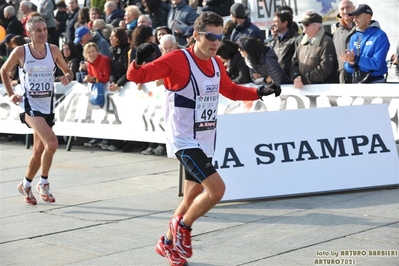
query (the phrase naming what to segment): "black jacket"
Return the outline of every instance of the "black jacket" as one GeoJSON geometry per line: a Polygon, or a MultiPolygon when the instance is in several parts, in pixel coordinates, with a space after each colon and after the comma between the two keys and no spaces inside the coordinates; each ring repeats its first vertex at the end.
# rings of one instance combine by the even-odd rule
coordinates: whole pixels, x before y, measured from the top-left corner
{"type": "Polygon", "coordinates": [[[125,12],[123,10],[115,9],[110,15],[106,17],[106,21],[104,21],[108,24],[110,24],[114,27],[119,27],[119,23],[124,17],[125,12]]]}
{"type": "Polygon", "coordinates": [[[65,35],[67,43],[68,41],[72,41],[73,42],[75,38],[75,26],[74,26],[77,21],[78,14],[79,10],[79,8],[77,8],[77,10],[69,16],[69,19],[66,26],[66,35],[65,35]]]}
{"type": "Polygon", "coordinates": [[[221,16],[229,16],[230,14],[230,8],[234,1],[228,0],[206,0],[206,6],[202,8],[202,11],[211,11],[216,13],[221,16]]]}
{"type": "Polygon", "coordinates": [[[244,58],[241,56],[240,52],[237,51],[233,56],[230,62],[229,68],[228,69],[228,73],[232,81],[238,84],[244,84],[252,82],[251,76],[250,75],[250,71],[248,67],[245,62],[244,58]]]}
{"type": "Polygon", "coordinates": [[[126,77],[126,73],[128,68],[129,63],[128,62],[128,57],[129,45],[124,45],[126,46],[111,47],[110,49],[112,57],[112,67],[110,79],[110,83],[115,82],[119,87],[124,85],[128,81],[126,77]]]}
{"type": "Polygon", "coordinates": [[[290,76],[291,72],[289,71],[291,70],[292,58],[295,52],[296,47],[295,40],[299,34],[296,32],[291,28],[286,33],[281,40],[278,37],[274,42],[274,44],[273,49],[276,54],[278,58],[278,61],[280,65],[288,76],[290,76]]]}
{"type": "Polygon", "coordinates": [[[22,23],[18,20],[16,16],[11,16],[13,17],[9,18],[8,23],[6,30],[7,34],[12,33],[16,35],[20,35],[23,36],[23,28],[22,23]]]}

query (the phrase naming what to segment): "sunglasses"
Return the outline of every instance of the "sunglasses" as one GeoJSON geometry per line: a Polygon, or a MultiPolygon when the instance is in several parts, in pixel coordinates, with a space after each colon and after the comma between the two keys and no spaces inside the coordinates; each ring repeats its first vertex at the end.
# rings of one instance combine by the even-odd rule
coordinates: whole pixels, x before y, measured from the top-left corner
{"type": "Polygon", "coordinates": [[[221,41],[223,39],[224,35],[225,34],[221,34],[219,35],[208,32],[198,32],[199,34],[203,34],[207,40],[212,41],[212,42],[217,40],[221,41]]]}
{"type": "Polygon", "coordinates": [[[308,27],[312,24],[314,23],[303,23],[302,22],[303,26],[308,27]]]}

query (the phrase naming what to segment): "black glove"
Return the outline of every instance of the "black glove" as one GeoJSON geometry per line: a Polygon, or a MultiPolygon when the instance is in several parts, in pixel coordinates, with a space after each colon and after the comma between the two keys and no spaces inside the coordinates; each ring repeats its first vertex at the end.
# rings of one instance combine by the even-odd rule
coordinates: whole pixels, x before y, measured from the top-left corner
{"type": "Polygon", "coordinates": [[[281,93],[281,88],[279,85],[272,83],[274,84],[269,85],[266,87],[262,85],[263,86],[258,87],[258,90],[257,90],[259,98],[262,100],[263,95],[264,96],[267,96],[273,94],[275,94],[275,97],[279,96],[281,93]]]}
{"type": "Polygon", "coordinates": [[[137,65],[141,65],[154,53],[155,49],[150,43],[143,43],[137,48],[136,55],[136,60],[135,60],[137,65]]]}

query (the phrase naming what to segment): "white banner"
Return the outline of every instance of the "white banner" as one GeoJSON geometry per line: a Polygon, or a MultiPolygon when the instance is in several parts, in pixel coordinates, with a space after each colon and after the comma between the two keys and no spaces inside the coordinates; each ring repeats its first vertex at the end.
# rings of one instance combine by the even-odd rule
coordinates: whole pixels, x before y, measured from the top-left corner
{"type": "MultiPolygon", "coordinates": [[[[154,82],[144,84],[143,90],[137,90],[136,83],[128,83],[117,93],[108,94],[105,106],[102,108],[89,104],[89,97],[90,87],[75,82],[73,86],[64,87],[57,82],[56,87],[56,95],[63,95],[56,104],[56,123],[54,130],[58,136],[74,136],[96,138],[131,140],[164,143],[165,139],[163,131],[163,112],[162,108],[165,95],[163,86],[157,87],[154,82]]],[[[282,97],[264,97],[264,101],[232,101],[221,96],[219,107],[219,115],[263,111],[275,111],[339,106],[362,105],[381,103],[387,103],[394,138],[399,141],[399,95],[398,84],[351,84],[347,85],[333,84],[308,85],[301,89],[295,89],[290,85],[282,85],[282,97]]],[[[20,108],[11,103],[7,96],[0,96],[0,133],[10,133],[23,134],[33,132],[20,122],[19,117],[20,108]]]]}
{"type": "Polygon", "coordinates": [[[223,201],[294,195],[383,186],[399,184],[399,164],[396,145],[394,143],[386,104],[371,105],[313,109],[290,110],[279,112],[265,112],[229,115],[220,116],[218,121],[219,131],[214,164],[226,184],[226,190],[223,201]]]}

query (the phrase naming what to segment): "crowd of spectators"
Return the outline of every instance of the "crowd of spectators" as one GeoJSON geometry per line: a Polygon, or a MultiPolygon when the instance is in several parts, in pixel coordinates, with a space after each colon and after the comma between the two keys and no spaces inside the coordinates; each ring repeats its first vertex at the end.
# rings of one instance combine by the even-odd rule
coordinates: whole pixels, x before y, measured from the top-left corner
{"type": "MultiPolygon", "coordinates": [[[[74,79],[86,83],[108,83],[107,89],[111,93],[117,93],[127,83],[126,74],[129,63],[135,59],[137,48],[143,43],[151,43],[154,47],[153,60],[175,49],[182,49],[194,44],[193,25],[200,12],[212,11],[229,18],[225,24],[223,31],[224,35],[217,55],[223,62],[232,81],[241,84],[252,82],[256,84],[292,84],[298,89],[307,84],[328,83],[352,83],[353,74],[372,77],[366,82],[380,82],[384,74],[389,43],[385,33],[379,28],[378,22],[372,20],[373,12],[368,5],[360,5],[357,9],[350,0],[340,0],[336,31],[331,34],[324,29],[322,16],[314,11],[307,11],[300,22],[293,22],[293,10],[287,6],[281,7],[275,12],[269,38],[255,25],[250,21],[248,9],[242,4],[229,0],[206,0],[202,1],[172,0],[107,0],[103,7],[92,6],[80,6],[77,0],[39,0],[37,6],[28,0],[23,0],[17,4],[9,4],[4,0],[0,0],[0,24],[6,31],[6,36],[0,44],[1,62],[5,60],[14,47],[30,41],[25,26],[27,21],[33,16],[42,16],[47,22],[48,42],[59,46],[66,61],[74,74],[74,79]],[[347,48],[354,44],[353,37],[365,36],[378,34],[379,41],[386,44],[368,47],[367,53],[352,54],[347,48]],[[99,63],[104,71],[99,71],[96,67],[99,63]],[[373,73],[378,73],[378,80],[373,77],[373,73]]],[[[143,154],[165,155],[164,145],[154,143],[140,143],[124,141],[91,139],[86,141],[85,147],[99,146],[104,149],[130,151],[135,147],[141,148],[143,154]]],[[[18,70],[11,74],[14,84],[18,83],[18,70]]],[[[398,64],[397,54],[392,56],[392,62],[398,64]]],[[[365,45],[360,38],[360,46],[365,45]]]]}

